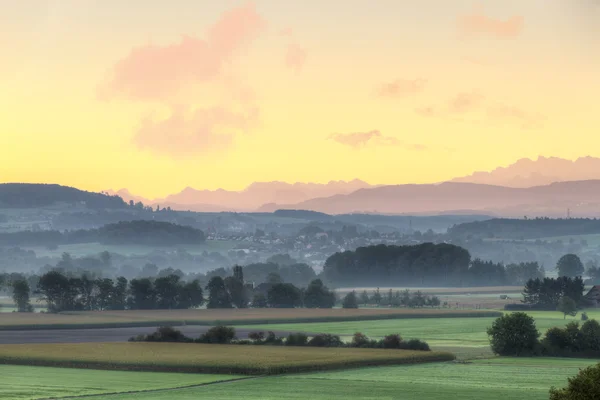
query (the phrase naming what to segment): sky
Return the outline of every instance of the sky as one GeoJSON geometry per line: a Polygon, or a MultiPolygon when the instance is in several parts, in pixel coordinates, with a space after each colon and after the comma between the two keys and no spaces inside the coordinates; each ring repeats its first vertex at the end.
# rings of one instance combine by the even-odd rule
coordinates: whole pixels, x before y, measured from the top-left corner
{"type": "Polygon", "coordinates": [[[571,159],[583,156],[600,156],[600,114],[597,101],[600,85],[600,0],[357,0],[299,1],[257,0],[252,2],[193,0],[160,1],[154,0],[0,0],[0,182],[56,183],[95,191],[124,188],[148,198],[162,197],[186,188],[239,190],[256,181],[315,182],[361,179],[373,184],[431,183],[507,165],[523,157],[554,156],[571,159]]]}

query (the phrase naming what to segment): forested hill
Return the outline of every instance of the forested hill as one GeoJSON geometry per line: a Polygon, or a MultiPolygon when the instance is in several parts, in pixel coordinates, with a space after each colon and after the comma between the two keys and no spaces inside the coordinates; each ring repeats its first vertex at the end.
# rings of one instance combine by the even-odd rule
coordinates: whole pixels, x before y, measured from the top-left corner
{"type": "Polygon", "coordinates": [[[168,246],[186,244],[198,244],[205,241],[205,234],[200,230],[189,226],[185,226],[164,222],[139,220],[137,221],[126,221],[107,225],[98,229],[69,231],[62,232],[56,231],[24,231],[12,233],[0,233],[0,246],[49,246],[82,243],[91,243],[98,242],[103,244],[120,245],[136,244],[143,245],[153,245],[168,246]]]}
{"type": "Polygon", "coordinates": [[[110,209],[125,208],[127,205],[120,196],[110,196],[105,194],[83,191],[75,188],[52,184],[36,184],[6,183],[0,185],[0,208],[29,208],[44,207],[62,203],[72,204],[79,203],[84,203],[87,207],[95,209],[110,209]]]}
{"type": "Polygon", "coordinates": [[[531,239],[574,235],[595,234],[600,234],[600,219],[594,219],[574,218],[568,219],[534,218],[536,219],[494,219],[465,223],[454,226],[447,231],[452,238],[489,238],[512,239],[531,239]]]}

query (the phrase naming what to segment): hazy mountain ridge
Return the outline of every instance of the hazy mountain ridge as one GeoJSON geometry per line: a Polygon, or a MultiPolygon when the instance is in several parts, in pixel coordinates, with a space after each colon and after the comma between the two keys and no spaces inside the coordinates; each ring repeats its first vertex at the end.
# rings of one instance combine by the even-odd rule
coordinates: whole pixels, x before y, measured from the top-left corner
{"type": "Polygon", "coordinates": [[[490,172],[479,171],[467,176],[452,179],[451,182],[473,183],[497,185],[501,186],[522,188],[546,185],[555,182],[578,181],[600,179],[600,158],[590,157],[581,157],[573,161],[556,157],[545,157],[541,156],[534,160],[527,158],[523,158],[508,166],[504,167],[499,167],[490,172]]]}
{"type": "Polygon", "coordinates": [[[448,182],[439,184],[409,185],[395,185],[359,190],[350,194],[313,199],[298,204],[288,205],[274,205],[260,209],[267,212],[271,206],[280,209],[294,208],[310,210],[333,214],[361,212],[367,212],[384,214],[423,213],[435,214],[451,212],[458,210],[467,210],[505,216],[566,216],[568,211],[574,216],[580,215],[591,216],[600,215],[600,180],[561,182],[529,188],[517,188],[471,183],[448,182]]]}
{"type": "Polygon", "coordinates": [[[272,203],[292,204],[315,198],[327,197],[338,194],[347,194],[362,188],[377,187],[360,180],[356,179],[351,181],[331,181],[325,184],[311,183],[288,183],[276,181],[272,182],[255,182],[242,191],[230,191],[222,189],[212,190],[199,190],[189,187],[176,194],[170,195],[163,199],[157,199],[151,200],[132,195],[126,188],[116,191],[105,191],[110,194],[116,194],[123,197],[125,201],[134,200],[134,202],[141,201],[145,204],[151,205],[170,206],[175,209],[188,209],[194,211],[254,211],[265,204],[272,203]]]}

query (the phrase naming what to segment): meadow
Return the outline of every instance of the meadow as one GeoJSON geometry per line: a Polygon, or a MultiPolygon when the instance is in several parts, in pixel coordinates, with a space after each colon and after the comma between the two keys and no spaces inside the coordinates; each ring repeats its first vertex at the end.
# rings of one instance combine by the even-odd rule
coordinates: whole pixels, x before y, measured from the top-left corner
{"type": "Polygon", "coordinates": [[[0,364],[51,366],[116,370],[141,371],[241,374],[248,375],[265,375],[322,370],[342,369],[363,366],[409,364],[428,362],[454,360],[452,353],[416,351],[351,348],[330,348],[236,345],[221,345],[178,343],[79,343],[77,344],[46,344],[0,345],[0,364]]]}
{"type": "Polygon", "coordinates": [[[500,312],[490,311],[439,309],[414,309],[392,308],[368,309],[313,309],[297,308],[295,309],[201,309],[179,310],[139,310],[117,311],[67,312],[56,314],[34,313],[0,313],[0,330],[53,329],[108,327],[125,327],[142,326],[155,327],[159,325],[206,325],[263,324],[301,322],[323,322],[412,318],[462,318],[499,316],[500,312]]]}
{"type": "Polygon", "coordinates": [[[575,375],[580,368],[593,364],[591,360],[526,358],[512,359],[495,358],[491,360],[481,360],[465,364],[452,362],[414,365],[355,369],[355,370],[263,377],[196,387],[155,392],[100,396],[97,400],[157,400],[167,398],[174,400],[194,400],[202,398],[275,400],[304,399],[324,400],[329,399],[410,399],[429,400],[450,399],[473,400],[547,400],[550,386],[565,386],[568,377],[575,375]]]}
{"type": "MultiPolygon", "coordinates": [[[[427,341],[433,347],[486,347],[490,344],[485,330],[494,322],[495,317],[472,318],[462,318],[411,319],[403,319],[364,321],[327,322],[274,324],[251,326],[238,326],[260,330],[272,330],[295,331],[329,333],[344,336],[350,336],[357,332],[361,332],[371,337],[381,337],[391,333],[398,333],[405,339],[416,338],[427,341]]],[[[542,334],[551,327],[562,326],[573,320],[580,321],[580,316],[563,318],[563,314],[557,311],[529,312],[534,317],[537,328],[542,334]]],[[[600,309],[586,310],[589,318],[600,320],[600,309]]]]}
{"type": "Polygon", "coordinates": [[[190,387],[191,386],[242,378],[243,377],[234,375],[163,373],[152,372],[106,371],[58,368],[3,365],[0,383],[0,398],[17,400],[95,395],[99,394],[133,392],[190,387]]]}

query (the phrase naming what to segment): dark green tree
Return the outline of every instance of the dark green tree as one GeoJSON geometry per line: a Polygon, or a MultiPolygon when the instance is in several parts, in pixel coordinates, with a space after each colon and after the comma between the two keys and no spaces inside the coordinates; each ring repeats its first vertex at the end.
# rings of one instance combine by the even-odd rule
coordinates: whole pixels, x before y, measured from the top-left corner
{"type": "Polygon", "coordinates": [[[301,305],[302,298],[301,296],[301,292],[298,288],[293,285],[289,283],[280,283],[272,286],[267,295],[267,300],[270,307],[275,308],[293,308],[301,305]]]}
{"type": "Polygon", "coordinates": [[[206,287],[209,293],[207,308],[231,308],[233,307],[230,294],[226,287],[224,280],[219,276],[213,276],[210,280],[206,287]]]}
{"type": "Polygon", "coordinates": [[[332,308],[335,304],[335,300],[336,300],[334,292],[329,290],[323,283],[320,279],[314,279],[308,286],[305,291],[304,296],[304,306],[308,308],[332,308]]]}
{"type": "Polygon", "coordinates": [[[578,256],[574,254],[566,254],[560,258],[557,264],[556,268],[558,272],[559,276],[574,277],[581,276],[584,272],[584,268],[583,264],[578,256]]]}
{"type": "Polygon", "coordinates": [[[353,292],[350,292],[344,297],[342,306],[343,308],[352,309],[357,309],[358,307],[358,302],[357,297],[355,291],[351,291],[353,292]]]}
{"type": "Polygon", "coordinates": [[[559,301],[556,309],[564,314],[564,318],[565,320],[567,315],[572,316],[576,316],[577,312],[577,306],[574,300],[567,296],[563,296],[559,301]]]}
{"type": "Polygon", "coordinates": [[[28,282],[25,280],[18,280],[12,283],[13,293],[12,297],[18,312],[33,312],[33,307],[30,303],[30,288],[28,282]]]}
{"type": "Polygon", "coordinates": [[[495,354],[506,356],[517,356],[531,354],[535,351],[540,334],[537,329],[533,317],[521,312],[507,314],[498,318],[494,321],[491,327],[486,330],[489,337],[492,350],[495,354]]]}
{"type": "Polygon", "coordinates": [[[600,399],[600,363],[594,366],[590,366],[580,371],[577,376],[568,379],[568,384],[566,388],[558,389],[552,387],[550,391],[550,400],[595,400],[600,399]]]}

